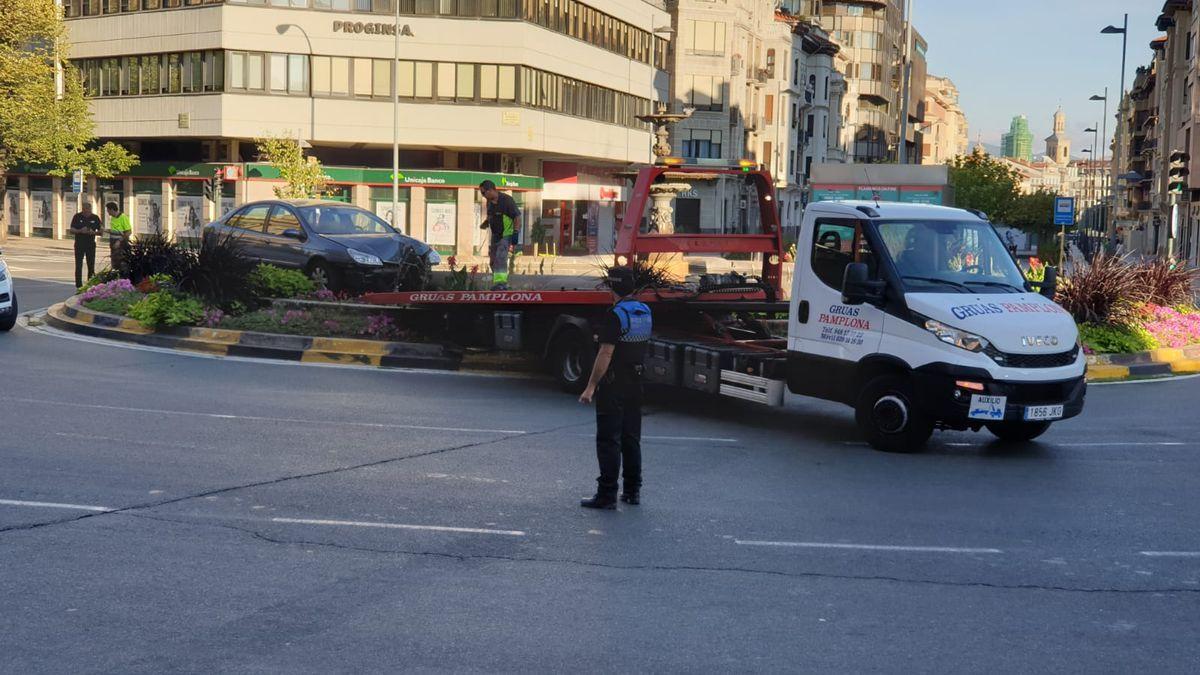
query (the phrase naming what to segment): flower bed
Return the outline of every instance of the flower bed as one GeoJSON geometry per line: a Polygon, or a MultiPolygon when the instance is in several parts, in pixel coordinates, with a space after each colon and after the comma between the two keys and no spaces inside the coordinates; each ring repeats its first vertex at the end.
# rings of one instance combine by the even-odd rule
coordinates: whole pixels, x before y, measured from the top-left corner
{"type": "Polygon", "coordinates": [[[303,273],[248,261],[235,240],[206,241],[200,249],[189,249],[151,236],[135,244],[123,272],[128,279],[111,270],[104,270],[89,281],[80,292],[79,301],[88,310],[132,318],[149,328],[202,326],[212,328],[319,337],[417,341],[410,331],[402,330],[393,317],[381,312],[369,313],[340,307],[272,307],[269,299],[301,299],[331,302],[353,299],[318,288],[303,273]]]}

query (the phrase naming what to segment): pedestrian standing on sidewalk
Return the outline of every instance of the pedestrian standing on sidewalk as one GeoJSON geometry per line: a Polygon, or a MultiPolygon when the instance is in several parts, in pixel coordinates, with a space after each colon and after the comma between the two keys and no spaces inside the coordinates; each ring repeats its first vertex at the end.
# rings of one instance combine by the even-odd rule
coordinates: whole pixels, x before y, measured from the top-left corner
{"type": "Polygon", "coordinates": [[[132,232],[132,226],[128,215],[123,213],[118,203],[110,201],[106,206],[106,210],[110,218],[109,227],[109,239],[111,266],[113,270],[119,270],[123,263],[125,251],[128,249],[132,232]]]}
{"type": "Polygon", "coordinates": [[[643,390],[643,364],[647,343],[651,337],[652,319],[649,307],[633,297],[637,289],[633,270],[618,268],[609,271],[607,283],[618,299],[602,320],[597,336],[599,349],[589,381],[579,400],[584,404],[595,402],[597,423],[596,444],[600,473],[596,495],[580,502],[584,508],[615,510],[618,491],[618,479],[623,468],[624,489],[620,496],[621,501],[633,505],[639,504],[642,480],[641,433],[643,390]]]}
{"type": "Polygon", "coordinates": [[[516,244],[520,227],[520,211],[512,197],[499,191],[493,181],[485,180],[479,186],[480,192],[487,203],[487,219],[479,229],[490,229],[491,235],[489,250],[489,255],[493,278],[493,290],[508,290],[509,264],[510,249],[516,244]]]}
{"type": "Polygon", "coordinates": [[[95,273],[96,239],[103,229],[102,223],[98,216],[94,214],[90,200],[84,199],[82,205],[82,211],[73,216],[68,230],[74,235],[74,257],[75,283],[77,288],[82,288],[85,279],[90,279],[95,273]],[[87,277],[82,276],[83,263],[86,259],[87,277]]]}

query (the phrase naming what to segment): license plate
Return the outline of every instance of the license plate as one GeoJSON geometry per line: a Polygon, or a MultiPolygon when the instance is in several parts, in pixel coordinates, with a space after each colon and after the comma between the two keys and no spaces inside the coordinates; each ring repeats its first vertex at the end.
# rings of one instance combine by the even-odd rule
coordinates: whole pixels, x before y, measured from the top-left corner
{"type": "Polygon", "coordinates": [[[1036,421],[1055,420],[1063,417],[1064,405],[1046,405],[1044,406],[1029,406],[1025,408],[1024,415],[1024,419],[1028,421],[1036,421]]]}
{"type": "Polygon", "coordinates": [[[972,394],[968,414],[968,418],[975,419],[1001,421],[1004,417],[1006,402],[1006,396],[995,396],[973,395],[972,394]]]}

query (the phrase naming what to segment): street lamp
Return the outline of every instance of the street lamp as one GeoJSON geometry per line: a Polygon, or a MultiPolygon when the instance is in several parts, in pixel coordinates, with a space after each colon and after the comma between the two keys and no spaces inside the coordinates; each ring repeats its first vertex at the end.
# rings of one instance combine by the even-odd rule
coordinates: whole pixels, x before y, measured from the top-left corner
{"type": "MultiPolygon", "coordinates": [[[[291,28],[297,29],[305,39],[308,48],[309,62],[309,68],[311,74],[312,60],[314,53],[310,38],[306,30],[299,24],[285,23],[276,25],[276,32],[282,36],[291,28]]],[[[316,115],[315,106],[315,99],[312,89],[311,75],[308,75],[308,79],[310,107],[310,127],[309,138],[315,141],[315,119],[316,115]]]]}
{"type": "Polygon", "coordinates": [[[399,220],[399,138],[400,116],[399,107],[398,76],[400,51],[401,21],[400,0],[392,0],[394,11],[393,37],[394,57],[391,66],[392,73],[391,84],[393,99],[393,149],[392,186],[392,215],[391,224],[394,228],[399,220]]]}
{"type": "MultiPolygon", "coordinates": [[[[1100,160],[1102,165],[1106,161],[1107,155],[1106,151],[1108,142],[1107,131],[1107,110],[1108,88],[1106,85],[1103,95],[1094,95],[1089,98],[1090,101],[1103,101],[1102,132],[1102,143],[1100,146],[1101,156],[1100,160]]],[[[1108,214],[1104,213],[1104,228],[1106,235],[1108,228],[1108,214]]],[[[1093,153],[1093,160],[1095,158],[1093,153]]]]}
{"type": "Polygon", "coordinates": [[[1111,24],[1100,30],[1101,34],[1120,34],[1122,37],[1122,58],[1120,82],[1121,86],[1120,93],[1123,98],[1125,91],[1125,77],[1126,65],[1128,14],[1124,14],[1124,22],[1122,27],[1117,27],[1111,24]]]}

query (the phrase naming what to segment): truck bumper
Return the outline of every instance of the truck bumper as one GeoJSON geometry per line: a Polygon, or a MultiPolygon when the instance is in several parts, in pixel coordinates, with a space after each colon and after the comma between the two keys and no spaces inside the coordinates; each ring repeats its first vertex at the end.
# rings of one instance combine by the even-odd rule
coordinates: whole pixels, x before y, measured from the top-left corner
{"type": "Polygon", "coordinates": [[[973,419],[968,416],[972,394],[1006,397],[1004,421],[1024,421],[1025,409],[1030,406],[1063,405],[1062,420],[1079,415],[1082,411],[1086,395],[1086,381],[1083,375],[1073,378],[1056,380],[1015,382],[994,380],[983,370],[958,367],[947,364],[931,364],[917,369],[913,374],[917,402],[924,412],[954,428],[977,428],[989,420],[973,419]],[[981,383],[985,389],[979,391],[959,386],[959,382],[981,383]]]}

